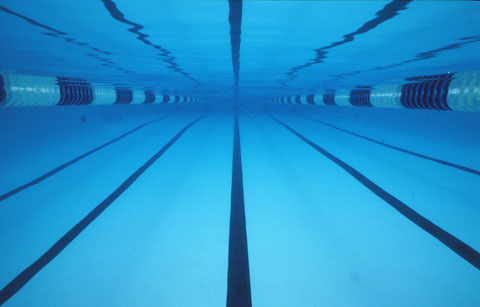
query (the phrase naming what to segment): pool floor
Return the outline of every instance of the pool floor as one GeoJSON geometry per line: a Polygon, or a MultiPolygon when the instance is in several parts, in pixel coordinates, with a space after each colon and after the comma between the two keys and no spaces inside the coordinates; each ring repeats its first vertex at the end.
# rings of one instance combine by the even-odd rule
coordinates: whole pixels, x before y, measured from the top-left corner
{"type": "Polygon", "coordinates": [[[476,250],[480,249],[480,209],[479,176],[384,146],[306,118],[313,118],[376,140],[414,152],[479,169],[477,131],[473,130],[476,118],[472,115],[405,110],[345,110],[341,108],[324,108],[292,112],[281,109],[251,114],[239,113],[168,111],[152,106],[149,111],[127,112],[120,106],[109,109],[87,107],[80,112],[75,108],[4,110],[0,113],[2,134],[1,195],[143,124],[148,124],[88,155],[49,177],[1,201],[0,208],[0,287],[4,287],[48,250],[66,233],[113,193],[188,124],[204,114],[134,180],[60,252],[7,301],[6,306],[221,306],[226,304],[232,193],[232,163],[235,117],[238,117],[249,277],[252,304],[257,306],[480,306],[480,273],[474,266],[396,210],[341,167],[274,120],[273,116],[357,171],[426,218],[476,250]]]}

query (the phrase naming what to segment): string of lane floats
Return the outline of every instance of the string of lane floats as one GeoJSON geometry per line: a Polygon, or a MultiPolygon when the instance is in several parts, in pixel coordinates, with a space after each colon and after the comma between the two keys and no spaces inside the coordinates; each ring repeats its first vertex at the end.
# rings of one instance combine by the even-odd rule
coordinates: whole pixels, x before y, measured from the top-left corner
{"type": "Polygon", "coordinates": [[[0,73],[0,107],[50,106],[81,105],[101,105],[124,104],[166,104],[189,103],[197,103],[206,101],[205,97],[187,95],[180,93],[172,93],[150,89],[134,89],[127,87],[91,83],[85,79],[73,77],[52,77],[25,75],[6,73],[0,73]]]}
{"type": "MultiPolygon", "coordinates": [[[[270,97],[264,100],[270,103],[350,106],[363,107],[386,107],[399,108],[468,111],[480,111],[479,72],[466,72],[408,78],[402,85],[358,86],[352,89],[335,89],[284,96],[270,97]]],[[[94,84],[80,78],[26,76],[5,73],[0,75],[0,106],[14,107],[29,106],[131,104],[172,103],[188,103],[205,101],[204,98],[154,91],[150,89],[135,89],[94,84]]],[[[251,306],[251,301],[243,190],[239,119],[235,116],[234,129],[234,143],[232,173],[232,190],[230,228],[227,307],[239,303],[243,306],[251,306]]],[[[0,292],[0,304],[4,303],[15,294],[58,255],[126,190],[193,125],[203,118],[200,116],[182,129],[144,164],[131,175],[103,201],[75,225],[41,256],[6,285],[0,292]]],[[[435,224],[392,195],[354,168],[275,117],[271,118],[337,165],[413,223],[434,237],[451,250],[478,269],[480,269],[480,254],[469,245],[435,224]]],[[[163,117],[143,124],[88,152],[17,188],[0,196],[0,201],[12,196],[44,180],[86,157],[145,127],[165,118],[163,117]]],[[[312,118],[307,118],[329,127],[382,146],[479,176],[479,171],[401,148],[397,146],[382,143],[373,139],[312,118]]],[[[232,61],[234,69],[236,90],[238,91],[238,63],[240,27],[231,30],[232,38],[232,61]]],[[[113,17],[122,22],[131,24],[138,29],[138,25],[123,18],[111,1],[103,1],[113,17]]],[[[238,3],[231,1],[231,8],[241,8],[238,3]]],[[[231,21],[235,21],[237,15],[231,14],[231,21]]]]}
{"type": "MultiPolygon", "coordinates": [[[[480,111],[479,72],[460,73],[408,78],[405,84],[399,85],[368,87],[357,87],[351,90],[328,91],[320,95],[299,95],[273,98],[270,102],[289,104],[306,104],[332,106],[379,107],[467,111],[480,111]]],[[[169,95],[148,90],[136,90],[93,84],[78,78],[28,76],[3,73],[0,77],[0,106],[13,107],[33,106],[94,105],[123,104],[186,103],[206,101],[200,97],[169,95]]],[[[441,242],[447,247],[478,269],[480,269],[480,257],[478,252],[467,244],[421,215],[346,163],[342,161],[279,120],[275,119],[280,124],[343,169],[405,217],[441,242]]],[[[232,213],[237,212],[231,219],[231,238],[242,238],[229,243],[229,248],[240,252],[230,252],[233,258],[229,259],[229,291],[228,298],[230,302],[243,301],[251,304],[247,243],[246,234],[242,236],[246,221],[244,216],[243,189],[241,182],[241,167],[238,119],[235,124],[237,165],[232,180],[238,184],[232,186],[232,213]]],[[[67,233],[60,240],[31,265],[14,278],[0,293],[0,305],[16,293],[63,250],[82,231],[116,199],[145,169],[136,172],[115,191],[67,233]]],[[[164,117],[143,124],[98,147],[91,150],[24,184],[0,196],[0,202],[54,175],[67,167],[137,131],[164,118],[164,117]]],[[[432,157],[379,141],[316,119],[306,117],[323,125],[382,146],[476,175],[480,174],[478,170],[432,157]]],[[[171,146],[190,126],[188,126],[166,149],[171,146]]]]}
{"type": "Polygon", "coordinates": [[[329,89],[288,95],[265,97],[264,102],[280,104],[328,106],[369,107],[418,109],[425,109],[447,111],[457,111],[480,112],[480,71],[470,71],[468,72],[446,73],[447,74],[416,76],[405,79],[403,83],[372,86],[359,85],[349,89],[329,89]]]}
{"type": "MultiPolygon", "coordinates": [[[[300,94],[268,97],[264,99],[265,103],[300,105],[395,108],[416,109],[424,109],[446,111],[457,111],[480,112],[480,71],[471,71],[436,75],[420,76],[408,78],[401,84],[370,86],[357,86],[351,89],[330,89],[300,94]]],[[[163,104],[208,102],[206,97],[146,89],[141,90],[118,86],[110,86],[103,84],[93,84],[81,78],[35,76],[14,74],[3,72],[0,76],[0,106],[7,107],[39,106],[134,104],[163,104]]]]}

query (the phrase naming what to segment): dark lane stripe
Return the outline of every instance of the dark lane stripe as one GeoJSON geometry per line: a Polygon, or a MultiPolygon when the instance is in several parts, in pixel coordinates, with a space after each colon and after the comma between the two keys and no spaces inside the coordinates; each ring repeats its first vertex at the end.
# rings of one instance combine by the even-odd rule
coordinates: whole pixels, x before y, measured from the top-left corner
{"type": "Polygon", "coordinates": [[[461,257],[480,270],[480,253],[462,241],[424,217],[404,203],[390,194],[358,171],[346,163],[311,141],[281,121],[273,117],[271,118],[294,134],[323,155],[330,160],[335,163],[347,172],[353,177],[367,188],[386,202],[405,217],[424,230],[437,239],[461,257]]]}
{"type": "Polygon", "coordinates": [[[41,270],[48,264],[58,255],[84,230],[104,211],[126,190],[164,153],[193,125],[200,120],[203,116],[193,121],[187,125],[179,132],[165,145],[127,179],[112,193],[86,216],[72,228],[47,251],[31,265],[18,275],[4,288],[0,292],[0,305],[4,303],[15,294],[41,270]]]}
{"type": "Polygon", "coordinates": [[[139,126],[119,136],[112,140],[77,157],[63,164],[33,180],[6,193],[0,196],[0,201],[4,200],[46,179],[73,164],[92,154],[101,149],[110,145],[131,134],[139,130],[144,127],[153,123],[164,119],[169,116],[165,116],[160,118],[150,121],[139,126]]]}
{"type": "Polygon", "coordinates": [[[241,307],[252,306],[249,270],[248,249],[247,244],[246,223],[244,203],[243,178],[242,169],[239,124],[238,118],[236,115],[234,126],[233,160],[232,173],[231,207],[228,264],[227,307],[241,307]]]}
{"type": "Polygon", "coordinates": [[[436,162],[440,164],[455,168],[467,172],[480,176],[480,171],[467,167],[459,165],[446,161],[438,159],[421,154],[414,152],[398,147],[378,141],[374,139],[343,129],[327,123],[322,121],[305,116],[300,116],[302,117],[319,123],[329,127],[337,130],[360,138],[392,149],[412,155],[417,157],[436,162]]]}

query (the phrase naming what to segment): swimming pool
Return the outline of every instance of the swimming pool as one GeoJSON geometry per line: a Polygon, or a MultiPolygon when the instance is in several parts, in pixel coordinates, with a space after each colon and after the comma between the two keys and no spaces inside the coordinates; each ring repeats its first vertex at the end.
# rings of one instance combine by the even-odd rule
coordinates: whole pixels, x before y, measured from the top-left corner
{"type": "Polygon", "coordinates": [[[480,306],[480,128],[480,3],[463,1],[157,1],[104,0],[73,2],[0,0],[0,174],[0,304],[7,306],[398,306],[480,306]]]}

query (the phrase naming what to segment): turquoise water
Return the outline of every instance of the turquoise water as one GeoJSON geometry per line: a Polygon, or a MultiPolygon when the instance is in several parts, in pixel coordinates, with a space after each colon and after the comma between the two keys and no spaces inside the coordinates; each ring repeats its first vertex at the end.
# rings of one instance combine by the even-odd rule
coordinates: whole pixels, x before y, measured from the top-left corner
{"type": "MultiPolygon", "coordinates": [[[[480,128],[480,113],[456,111],[454,85],[463,82],[460,73],[480,70],[480,3],[463,1],[149,1],[0,1],[0,81],[0,291],[0,304],[7,306],[293,306],[480,306],[480,128]],[[11,75],[50,77],[60,92],[54,103],[87,105],[39,106],[42,79],[15,78],[11,75]],[[392,86],[399,95],[397,108],[379,108],[372,98],[377,86],[392,86]],[[114,95],[110,105],[94,105],[101,88],[108,88],[114,95]],[[335,105],[318,105],[317,96],[335,90],[335,105]],[[175,96],[201,97],[202,103],[171,103],[175,96]],[[145,103],[135,104],[126,97],[134,91],[144,92],[145,103]],[[349,106],[340,106],[340,91],[350,90],[349,106]],[[273,97],[293,96],[289,104],[272,103],[273,97]],[[68,77],[82,83],[84,93],[68,83],[68,77]],[[145,90],[155,94],[155,103],[148,103],[145,90]],[[301,103],[301,97],[311,96],[315,103],[301,103]]],[[[471,78],[467,87],[478,97],[479,79],[471,78]]]]}

